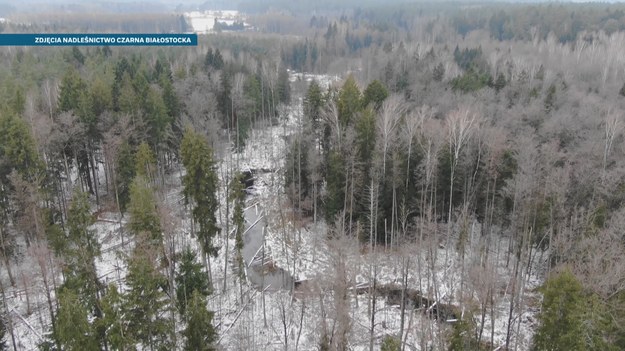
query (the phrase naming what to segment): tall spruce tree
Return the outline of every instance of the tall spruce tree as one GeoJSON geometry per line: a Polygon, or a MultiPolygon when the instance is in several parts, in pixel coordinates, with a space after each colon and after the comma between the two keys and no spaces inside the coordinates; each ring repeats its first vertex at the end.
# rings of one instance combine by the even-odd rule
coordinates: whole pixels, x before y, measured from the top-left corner
{"type": "Polygon", "coordinates": [[[314,134],[317,140],[321,143],[322,135],[322,129],[320,125],[321,116],[321,112],[324,104],[323,93],[318,83],[313,80],[310,84],[303,101],[303,112],[306,123],[310,123],[314,134]]]}
{"type": "Polygon", "coordinates": [[[347,79],[339,92],[338,99],[338,107],[339,119],[342,125],[345,126],[350,125],[356,113],[359,112],[362,106],[362,99],[360,91],[354,78],[351,74],[347,79]]]}
{"type": "Polygon", "coordinates": [[[291,201],[300,212],[302,209],[302,201],[306,199],[312,186],[312,182],[310,178],[310,169],[308,161],[308,151],[311,146],[309,142],[300,135],[297,135],[288,149],[285,162],[285,189],[291,201]]]}
{"type": "Polygon", "coordinates": [[[64,272],[65,276],[64,287],[70,290],[77,295],[84,305],[93,311],[97,311],[97,302],[99,294],[100,286],[95,265],[95,259],[101,254],[101,246],[97,239],[95,232],[89,228],[93,223],[93,218],[90,212],[90,208],[87,194],[83,192],[78,191],[74,195],[68,214],[68,233],[66,251],[64,252],[65,262],[64,272]]]}
{"type": "Polygon", "coordinates": [[[202,269],[202,265],[196,262],[196,254],[188,248],[181,255],[178,269],[180,269],[175,278],[176,284],[176,294],[178,311],[182,316],[186,316],[186,309],[193,293],[197,291],[203,296],[208,296],[210,293],[210,287],[206,275],[202,269]]]}
{"type": "Polygon", "coordinates": [[[59,112],[63,112],[72,110],[76,110],[77,113],[81,99],[81,97],[87,90],[87,85],[75,69],[69,69],[66,73],[61,81],[59,95],[58,108],[59,112]]]}
{"type": "Polygon", "coordinates": [[[132,148],[128,142],[124,142],[120,147],[117,157],[115,171],[116,169],[117,193],[121,213],[125,212],[130,199],[130,191],[131,185],[136,173],[136,168],[135,155],[132,150],[132,148]]]}
{"type": "MultiPolygon", "coordinates": [[[[46,188],[44,165],[37,151],[37,146],[27,123],[23,119],[11,112],[0,112],[0,249],[0,253],[7,268],[9,267],[9,259],[14,252],[14,242],[9,234],[8,226],[13,216],[13,223],[19,222],[19,217],[29,222],[40,218],[31,218],[31,212],[22,206],[29,201],[14,201],[16,194],[15,183],[21,183],[31,189],[30,194],[35,195],[39,191],[46,188]]],[[[27,244],[30,244],[31,235],[26,234],[27,244]]],[[[14,282],[12,274],[9,269],[9,276],[13,286],[14,282]]],[[[34,208],[39,206],[39,202],[35,200],[32,204],[34,208]]]]}
{"type": "Polygon", "coordinates": [[[12,113],[2,113],[0,116],[0,161],[0,191],[4,192],[10,190],[8,177],[13,170],[17,171],[24,179],[31,182],[40,176],[44,168],[44,165],[37,151],[37,147],[28,124],[20,117],[12,113]]]}
{"type": "Polygon", "coordinates": [[[384,85],[378,80],[374,80],[368,85],[363,94],[363,98],[362,106],[366,107],[370,104],[372,104],[376,111],[381,108],[383,101],[388,97],[388,91],[384,85]]]}
{"type": "Polygon", "coordinates": [[[192,217],[197,226],[195,234],[199,242],[206,260],[206,256],[211,255],[216,256],[218,249],[214,244],[213,241],[220,229],[217,225],[215,214],[218,204],[216,197],[217,185],[217,175],[215,169],[215,163],[213,159],[213,152],[204,138],[200,135],[189,129],[187,129],[182,141],[180,153],[186,172],[183,178],[183,182],[184,188],[183,192],[186,202],[192,205],[192,217]]]}
{"type": "Polygon", "coordinates": [[[242,254],[243,244],[243,234],[245,230],[244,208],[245,204],[245,193],[243,181],[243,176],[240,172],[232,179],[230,189],[230,200],[234,202],[232,218],[233,224],[235,227],[235,241],[236,259],[238,270],[238,275],[242,282],[245,278],[245,266],[242,254]]]}
{"type": "Polygon", "coordinates": [[[140,176],[149,181],[154,181],[154,177],[156,170],[156,160],[152,151],[147,143],[143,142],[139,146],[137,150],[135,158],[136,162],[136,175],[140,176]]]}
{"type": "Polygon", "coordinates": [[[78,297],[73,291],[64,288],[59,295],[59,307],[56,319],[54,336],[61,349],[67,351],[98,351],[99,347],[97,341],[93,328],[88,319],[88,311],[78,297]]]}
{"type": "Polygon", "coordinates": [[[565,351],[586,350],[583,335],[583,318],[585,300],[581,284],[570,271],[566,270],[548,279],[541,289],[543,296],[542,308],[539,317],[540,324],[533,339],[533,351],[565,351]]]}
{"type": "Polygon", "coordinates": [[[97,330],[103,332],[108,346],[109,350],[133,350],[135,342],[132,338],[128,330],[128,322],[125,317],[124,312],[124,296],[120,293],[115,285],[111,284],[107,289],[106,293],[102,298],[101,302],[102,310],[102,317],[95,322],[97,330]]]}
{"type": "Polygon", "coordinates": [[[213,313],[207,310],[205,297],[195,289],[191,298],[187,315],[187,326],[183,333],[186,338],[184,349],[186,351],[208,351],[217,350],[214,345],[217,335],[212,324],[213,313]]]}
{"type": "Polygon", "coordinates": [[[331,223],[334,222],[334,217],[344,209],[345,191],[345,184],[346,180],[345,171],[345,163],[344,158],[338,151],[333,151],[329,156],[327,168],[327,172],[326,181],[327,181],[325,202],[325,212],[326,220],[331,223]]]}
{"type": "Polygon", "coordinates": [[[126,278],[126,282],[128,289],[124,297],[123,319],[128,323],[128,331],[130,337],[143,345],[143,349],[153,350],[172,350],[171,336],[172,322],[168,317],[167,309],[171,307],[168,303],[169,299],[166,294],[168,284],[166,276],[157,270],[158,260],[158,252],[151,243],[146,241],[138,243],[128,261],[128,274],[126,278]]]}
{"type": "Polygon", "coordinates": [[[140,235],[147,234],[147,238],[154,244],[159,245],[162,243],[162,232],[160,224],[158,212],[156,206],[156,200],[153,192],[144,177],[136,176],[130,188],[130,202],[128,208],[130,214],[129,227],[131,232],[136,235],[140,235]]]}
{"type": "Polygon", "coordinates": [[[165,134],[167,129],[174,120],[168,114],[168,109],[163,99],[162,95],[152,88],[148,88],[146,92],[144,106],[143,105],[144,113],[143,117],[147,131],[148,141],[153,150],[159,150],[160,145],[165,142],[165,134]]]}

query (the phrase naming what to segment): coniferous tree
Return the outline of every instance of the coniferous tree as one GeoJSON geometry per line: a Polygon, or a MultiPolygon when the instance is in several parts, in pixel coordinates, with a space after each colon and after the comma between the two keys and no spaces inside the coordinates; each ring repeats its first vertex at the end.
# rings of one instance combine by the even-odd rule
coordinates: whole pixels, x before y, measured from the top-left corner
{"type": "Polygon", "coordinates": [[[303,109],[304,119],[311,124],[314,134],[319,141],[321,141],[322,135],[322,131],[320,125],[321,113],[324,101],[323,100],[323,94],[321,88],[317,82],[313,80],[310,84],[307,91],[303,101],[303,109]]]}
{"type": "MultiPolygon", "coordinates": [[[[369,174],[373,157],[373,154],[376,142],[376,116],[373,110],[369,109],[365,109],[361,115],[357,120],[355,125],[356,135],[356,147],[359,160],[363,167],[365,174],[369,174]]],[[[365,184],[368,179],[367,177],[365,180],[365,184]]]]}
{"type": "Polygon", "coordinates": [[[542,309],[539,315],[540,324],[533,339],[533,350],[550,351],[565,351],[586,350],[585,343],[583,337],[583,311],[585,303],[581,284],[570,271],[566,270],[548,279],[541,289],[543,293],[542,309]]]}
{"type": "Polygon", "coordinates": [[[454,323],[450,339],[449,351],[460,351],[469,350],[478,351],[482,349],[475,338],[475,323],[470,313],[466,313],[468,314],[454,323]]]}
{"type": "Polygon", "coordinates": [[[146,71],[146,67],[140,66],[137,71],[132,78],[131,82],[131,86],[134,91],[136,95],[136,100],[139,105],[138,107],[142,108],[144,113],[143,117],[146,119],[146,125],[150,118],[159,117],[157,116],[151,116],[151,109],[156,108],[162,106],[151,105],[151,103],[156,102],[160,96],[151,86],[148,78],[149,74],[146,71]],[[154,101],[150,101],[149,99],[154,98],[154,101]],[[152,93],[152,97],[148,96],[152,93]]]}
{"type": "Polygon", "coordinates": [[[312,186],[309,173],[308,160],[308,154],[306,151],[310,147],[309,143],[302,139],[302,136],[298,136],[292,143],[287,152],[285,168],[285,189],[292,203],[301,211],[302,207],[301,202],[308,197],[309,191],[312,186]]]}
{"type": "Polygon", "coordinates": [[[78,47],[72,47],[72,57],[78,64],[83,65],[85,62],[85,56],[80,50],[78,47]]]}
{"type": "Polygon", "coordinates": [[[130,145],[125,141],[121,146],[117,158],[117,163],[116,170],[117,174],[116,178],[117,184],[117,189],[119,201],[120,211],[124,213],[130,199],[130,190],[132,182],[135,176],[136,170],[135,154],[134,154],[130,145]]]}
{"type": "Polygon", "coordinates": [[[123,95],[122,88],[124,77],[130,78],[134,73],[134,68],[130,64],[125,56],[117,62],[115,67],[114,74],[114,79],[111,91],[112,105],[114,111],[120,111],[120,100],[123,95]]]}
{"type": "Polygon", "coordinates": [[[168,62],[163,63],[163,59],[162,61],[161,58],[157,58],[153,68],[153,81],[158,81],[162,86],[163,80],[167,80],[171,82],[173,78],[168,62]]]}
{"type": "Polygon", "coordinates": [[[244,100],[244,106],[243,110],[239,109],[235,115],[235,121],[236,125],[234,127],[236,131],[236,144],[240,150],[243,150],[251,127],[254,120],[258,120],[261,114],[262,106],[262,98],[260,83],[255,75],[250,75],[246,81],[243,88],[244,100]]]}
{"type": "Polygon", "coordinates": [[[112,98],[110,89],[106,82],[102,79],[100,77],[96,77],[90,87],[89,95],[90,93],[92,113],[96,118],[101,115],[112,107],[112,98]]]}
{"type": "Polygon", "coordinates": [[[159,219],[159,215],[156,206],[156,200],[153,192],[146,180],[142,177],[135,177],[130,189],[130,202],[128,208],[130,216],[129,225],[130,231],[136,235],[148,234],[147,239],[153,244],[160,245],[162,242],[162,232],[159,219]]]}
{"type": "Polygon", "coordinates": [[[81,95],[87,90],[87,85],[76,70],[70,69],[64,76],[61,82],[60,87],[58,106],[59,112],[62,112],[74,110],[77,112],[81,99],[81,95]]]}
{"type": "Polygon", "coordinates": [[[219,49],[217,48],[214,53],[212,64],[212,66],[217,70],[222,70],[225,64],[223,57],[219,49]]]}
{"type": "Polygon", "coordinates": [[[347,79],[339,92],[338,99],[338,109],[339,119],[342,125],[345,126],[351,124],[356,113],[360,111],[362,104],[360,91],[353,76],[351,74],[347,79]]]}
{"type": "MultiPolygon", "coordinates": [[[[370,187],[371,181],[373,174],[373,159],[375,148],[377,135],[376,130],[376,114],[372,107],[368,107],[358,116],[355,122],[355,128],[356,134],[355,143],[357,166],[358,171],[362,178],[360,184],[365,184],[370,187]]],[[[354,194],[355,198],[354,220],[371,215],[368,206],[370,205],[369,196],[367,191],[359,191],[354,194]]]]}
{"type": "Polygon", "coordinates": [[[157,91],[152,88],[148,88],[146,93],[144,107],[144,120],[147,130],[148,142],[154,150],[158,150],[161,144],[165,141],[164,137],[168,126],[174,121],[168,114],[168,110],[162,96],[157,91]]]}
{"type": "Polygon", "coordinates": [[[151,150],[147,143],[143,142],[139,146],[137,150],[135,158],[136,162],[136,175],[144,178],[149,181],[154,181],[154,176],[156,169],[156,161],[154,155],[151,150]]]}
{"type": "Polygon", "coordinates": [[[169,286],[166,276],[159,271],[162,254],[162,230],[155,197],[151,188],[143,177],[137,176],[131,185],[129,210],[130,216],[129,227],[135,236],[137,243],[132,255],[128,261],[128,274],[126,280],[128,290],[124,296],[124,317],[127,321],[127,327],[128,333],[123,336],[141,343],[146,348],[153,350],[170,350],[172,340],[171,329],[173,321],[168,316],[167,309],[172,307],[166,294],[169,286]]]}
{"type": "Polygon", "coordinates": [[[282,67],[279,72],[277,86],[277,90],[278,98],[280,102],[285,104],[289,104],[291,99],[290,85],[288,72],[287,72],[286,68],[282,67]]]}
{"type": "Polygon", "coordinates": [[[65,280],[64,287],[71,290],[82,301],[85,306],[94,311],[98,310],[97,303],[100,287],[94,260],[100,255],[101,246],[97,239],[95,232],[89,228],[93,222],[93,218],[91,214],[87,194],[83,192],[75,192],[68,214],[68,228],[69,226],[66,248],[64,253],[65,261],[64,274],[65,272],[65,280]]]}
{"type": "Polygon", "coordinates": [[[101,107],[99,97],[91,93],[90,88],[77,71],[71,68],[63,78],[60,88],[58,104],[58,112],[70,112],[77,116],[81,126],[85,129],[79,140],[75,140],[76,145],[72,151],[72,156],[76,159],[79,172],[82,178],[86,182],[89,192],[96,195],[96,200],[98,200],[98,192],[96,176],[96,166],[94,161],[93,146],[99,140],[98,121],[96,114],[101,107]]]}
{"type": "Polygon", "coordinates": [[[158,252],[149,241],[140,241],[128,261],[128,274],[126,278],[126,282],[128,289],[124,297],[123,319],[128,323],[129,337],[143,344],[144,349],[155,350],[171,350],[171,321],[167,312],[169,299],[166,294],[168,284],[166,276],[157,270],[158,260],[158,252]]]}
{"type": "Polygon", "coordinates": [[[18,87],[15,91],[14,95],[13,96],[9,102],[9,111],[7,112],[12,112],[17,115],[20,116],[24,114],[25,108],[25,100],[24,95],[22,89],[18,87]]]}
{"type": "Polygon", "coordinates": [[[133,79],[130,74],[126,73],[122,77],[119,84],[119,95],[115,95],[115,91],[113,94],[114,101],[114,105],[120,112],[135,115],[139,109],[141,105],[141,98],[135,88],[133,83],[133,79]],[[117,97],[117,100],[114,99],[117,97]]]}
{"type": "Polygon", "coordinates": [[[195,289],[191,298],[187,314],[187,326],[183,333],[186,338],[184,349],[186,351],[209,351],[216,350],[214,344],[216,340],[216,333],[212,324],[213,313],[207,310],[205,297],[195,289]]]}
{"type": "Polygon", "coordinates": [[[210,287],[206,275],[202,269],[202,265],[196,262],[196,254],[188,248],[181,255],[177,274],[175,279],[176,281],[176,294],[178,311],[182,316],[186,316],[186,309],[193,293],[197,291],[201,296],[208,296],[210,293],[210,287]]]}
{"type": "Polygon", "coordinates": [[[440,82],[443,80],[445,73],[445,68],[443,64],[442,63],[438,63],[433,70],[432,79],[435,81],[440,82]]]}
{"type": "Polygon", "coordinates": [[[345,188],[345,172],[344,159],[340,153],[333,151],[329,157],[327,173],[326,179],[327,185],[325,203],[325,210],[326,220],[329,222],[334,222],[334,216],[341,212],[344,208],[345,188]]]}
{"type": "Polygon", "coordinates": [[[384,85],[378,80],[374,80],[374,81],[370,83],[364,91],[362,99],[363,99],[362,106],[365,107],[372,103],[375,110],[379,110],[382,105],[384,101],[388,96],[388,91],[384,85]]]}
{"type": "Polygon", "coordinates": [[[216,255],[218,248],[214,245],[213,241],[220,229],[217,225],[215,214],[218,204],[216,197],[217,185],[217,176],[215,170],[215,163],[213,159],[213,153],[206,140],[200,135],[189,129],[188,128],[183,138],[180,152],[183,164],[187,173],[183,176],[184,195],[187,202],[192,205],[192,215],[193,219],[198,226],[195,234],[200,244],[204,255],[216,255]]]}
{"type": "Polygon", "coordinates": [[[8,177],[13,170],[17,171],[23,179],[32,182],[41,175],[44,165],[37,152],[37,148],[29,127],[27,123],[18,116],[12,113],[4,113],[0,115],[0,161],[0,181],[1,185],[0,190],[7,196],[5,192],[9,191],[9,182],[8,177]]]}
{"type": "Polygon", "coordinates": [[[232,89],[232,74],[229,70],[225,70],[221,73],[220,80],[220,90],[217,99],[219,111],[222,113],[222,119],[224,126],[230,129],[234,129],[236,125],[233,125],[233,112],[232,89]]]}
{"type": "Polygon", "coordinates": [[[496,92],[498,92],[506,86],[507,82],[505,77],[502,72],[499,72],[493,86],[495,88],[496,92]]]}
{"type": "Polygon", "coordinates": [[[213,67],[214,61],[214,56],[213,49],[211,48],[209,48],[205,56],[204,63],[204,69],[207,71],[213,67]]]}
{"type": "Polygon", "coordinates": [[[97,351],[99,348],[93,328],[88,319],[88,311],[80,300],[78,296],[68,289],[63,289],[59,295],[59,308],[57,312],[54,335],[55,339],[62,350],[71,351],[97,351]]]}
{"type": "Polygon", "coordinates": [[[102,318],[96,320],[96,328],[103,332],[108,346],[110,350],[133,350],[135,342],[132,338],[128,330],[128,324],[124,314],[124,296],[120,293],[115,285],[111,284],[107,289],[106,293],[102,298],[101,302],[102,310],[102,318]]]}
{"type": "Polygon", "coordinates": [[[165,76],[161,77],[161,83],[163,90],[163,101],[166,107],[168,116],[169,116],[171,121],[173,121],[178,118],[182,110],[180,101],[175,91],[172,81],[165,76]]]}
{"type": "Polygon", "coordinates": [[[261,85],[262,78],[258,75],[249,75],[245,82],[243,89],[245,97],[248,101],[246,108],[246,114],[250,118],[259,118],[261,113],[263,100],[261,85]]]}
{"type": "Polygon", "coordinates": [[[235,227],[235,242],[236,258],[239,278],[243,281],[245,278],[245,263],[242,254],[243,244],[243,235],[245,228],[244,208],[245,204],[245,193],[242,174],[239,173],[232,179],[230,189],[230,200],[234,202],[232,218],[233,224],[235,227]]]}
{"type": "Polygon", "coordinates": [[[385,337],[384,336],[380,349],[380,351],[400,351],[401,349],[401,340],[396,336],[389,335],[385,337]]]}
{"type": "Polygon", "coordinates": [[[547,91],[547,95],[544,100],[544,107],[547,113],[551,112],[554,107],[556,100],[556,88],[555,84],[551,84],[547,91]]]}

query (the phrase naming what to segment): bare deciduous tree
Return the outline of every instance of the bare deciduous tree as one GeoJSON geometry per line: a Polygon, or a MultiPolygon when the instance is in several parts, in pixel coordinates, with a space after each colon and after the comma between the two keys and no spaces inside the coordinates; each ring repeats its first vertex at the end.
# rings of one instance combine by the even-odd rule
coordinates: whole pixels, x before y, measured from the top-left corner
{"type": "MultiPolygon", "coordinates": [[[[325,291],[331,298],[331,309],[322,308],[326,314],[325,318],[322,317],[322,323],[325,327],[322,333],[327,339],[327,344],[331,350],[338,351],[345,351],[349,349],[349,341],[352,328],[351,311],[351,302],[350,289],[354,283],[355,274],[357,268],[353,261],[358,254],[357,241],[356,237],[347,236],[345,232],[341,230],[342,225],[338,222],[334,227],[328,247],[330,248],[328,265],[323,273],[325,277],[321,286],[321,295],[325,291]]],[[[320,303],[324,304],[325,298],[321,298],[320,303]]],[[[340,221],[345,216],[338,216],[340,221]]]]}
{"type": "MultiPolygon", "coordinates": [[[[448,115],[445,122],[447,130],[449,153],[451,158],[450,167],[450,184],[449,201],[448,218],[447,249],[449,251],[452,223],[453,198],[456,170],[460,159],[461,153],[478,124],[477,115],[470,108],[465,106],[452,111],[448,115]]],[[[446,261],[449,259],[448,251],[446,261]]]]}
{"type": "Polygon", "coordinates": [[[622,131],[622,124],[620,120],[620,116],[615,113],[611,113],[608,111],[606,118],[604,122],[605,126],[604,141],[603,164],[603,174],[605,178],[605,173],[607,165],[608,158],[610,155],[615,138],[619,136],[622,131]]]}

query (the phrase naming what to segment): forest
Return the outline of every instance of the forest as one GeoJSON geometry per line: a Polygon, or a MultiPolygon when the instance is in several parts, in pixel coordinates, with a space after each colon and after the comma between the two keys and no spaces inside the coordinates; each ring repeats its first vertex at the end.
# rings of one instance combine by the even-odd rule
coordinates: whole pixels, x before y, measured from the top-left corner
{"type": "MultiPolygon", "coordinates": [[[[238,3],[246,23],[224,24],[213,33],[199,35],[197,47],[0,47],[0,339],[0,350],[371,350],[395,351],[416,350],[624,350],[625,340],[625,5],[600,3],[396,2],[267,1],[238,3]]],[[[182,13],[104,14],[52,13],[8,14],[0,32],[184,32],[190,29],[182,13]]]]}

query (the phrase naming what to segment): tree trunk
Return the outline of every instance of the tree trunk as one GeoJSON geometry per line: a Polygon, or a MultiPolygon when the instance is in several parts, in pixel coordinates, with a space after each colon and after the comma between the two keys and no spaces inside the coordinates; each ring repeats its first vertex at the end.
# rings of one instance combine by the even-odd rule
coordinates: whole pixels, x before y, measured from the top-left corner
{"type": "Polygon", "coordinates": [[[518,282],[518,277],[520,262],[520,257],[517,257],[514,268],[513,283],[511,295],[510,299],[507,329],[506,334],[505,347],[506,351],[510,349],[510,342],[512,331],[512,324],[514,312],[515,303],[517,286],[518,282]]]}
{"type": "Polygon", "coordinates": [[[51,292],[48,279],[48,273],[44,263],[46,261],[41,258],[37,260],[40,262],[40,267],[42,274],[42,282],[43,280],[46,296],[46,297],[49,309],[50,317],[52,325],[56,324],[55,323],[55,318],[53,305],[51,296],[51,292]]]}
{"type": "Polygon", "coordinates": [[[316,181],[313,185],[313,223],[316,224],[317,222],[317,185],[316,181]]]}
{"type": "Polygon", "coordinates": [[[287,324],[286,307],[284,301],[282,301],[281,304],[281,313],[283,330],[284,340],[284,351],[288,351],[288,328],[287,324]]]}
{"type": "Polygon", "coordinates": [[[202,249],[204,261],[207,268],[207,275],[209,283],[209,286],[212,287],[213,285],[212,275],[212,271],[210,261],[209,255],[203,250],[202,249]]]}
{"type": "MultiPolygon", "coordinates": [[[[377,266],[375,266],[369,261],[369,313],[370,317],[369,346],[369,350],[373,351],[374,338],[375,316],[375,282],[377,266]]],[[[372,176],[371,181],[370,195],[369,234],[369,255],[375,255],[375,242],[378,238],[375,238],[375,231],[374,229],[376,221],[376,201],[377,197],[376,187],[374,183],[374,179],[372,176]]]]}
{"type": "Polygon", "coordinates": [[[295,351],[298,351],[299,342],[301,334],[303,327],[303,321],[305,309],[305,300],[303,300],[301,301],[302,305],[300,317],[300,320],[299,325],[298,332],[296,340],[295,351]]]}
{"type": "Polygon", "coordinates": [[[376,305],[376,295],[377,283],[376,285],[377,277],[377,266],[374,270],[373,282],[371,286],[370,292],[371,300],[370,323],[370,338],[369,347],[370,351],[373,351],[375,335],[375,327],[376,305]]]}
{"type": "MultiPolygon", "coordinates": [[[[261,270],[261,281],[262,297],[263,319],[264,326],[266,329],[267,325],[266,311],[265,294],[265,283],[264,279],[265,275],[261,270]]],[[[265,262],[265,236],[264,227],[263,229],[263,238],[262,255],[261,266],[264,266],[265,262]]]]}
{"type": "MultiPolygon", "coordinates": [[[[14,331],[13,324],[13,320],[9,314],[8,306],[6,300],[6,296],[4,286],[0,280],[0,291],[2,295],[3,306],[6,314],[7,314],[6,318],[8,326],[9,333],[11,337],[11,341],[13,346],[14,351],[18,351],[19,349],[17,347],[14,331]]],[[[60,348],[57,343],[57,348],[60,349],[60,348]]]]}
{"type": "Polygon", "coordinates": [[[24,291],[26,299],[26,314],[29,315],[32,313],[31,305],[30,300],[29,288],[30,284],[27,284],[26,277],[23,272],[20,274],[24,290],[24,291]]]}
{"type": "Polygon", "coordinates": [[[2,251],[2,256],[3,262],[7,270],[7,273],[10,280],[11,286],[15,287],[16,282],[15,281],[12,271],[10,261],[10,259],[7,253],[8,249],[7,244],[5,240],[5,233],[4,228],[2,224],[0,224],[0,248],[2,251]]]}
{"type": "MultiPolygon", "coordinates": [[[[409,261],[406,260],[405,255],[402,259],[402,286],[400,306],[401,310],[400,311],[400,325],[399,340],[403,341],[405,322],[406,300],[406,294],[408,279],[408,267],[409,261]]],[[[401,349],[403,349],[404,342],[402,345],[401,349]]]]}
{"type": "Polygon", "coordinates": [[[230,230],[229,223],[230,217],[229,211],[230,207],[229,200],[230,195],[229,182],[230,176],[226,173],[225,182],[225,191],[226,207],[225,212],[226,210],[225,227],[225,249],[224,256],[225,254],[224,263],[224,269],[223,290],[225,294],[227,287],[227,278],[228,274],[227,274],[229,251],[229,236],[230,230]]]}

